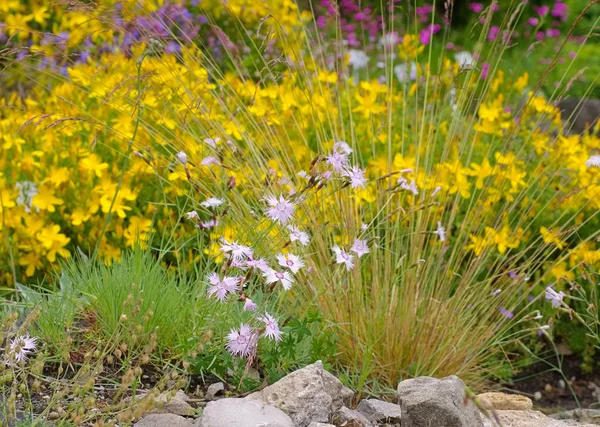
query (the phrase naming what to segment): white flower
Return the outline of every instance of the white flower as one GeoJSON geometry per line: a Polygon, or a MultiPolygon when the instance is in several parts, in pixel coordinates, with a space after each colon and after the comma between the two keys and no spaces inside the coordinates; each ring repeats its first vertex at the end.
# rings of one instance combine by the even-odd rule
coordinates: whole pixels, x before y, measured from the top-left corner
{"type": "Polygon", "coordinates": [[[455,54],[454,57],[458,64],[462,67],[467,67],[474,66],[475,62],[473,57],[471,53],[464,51],[455,54]]]}
{"type": "Polygon", "coordinates": [[[293,225],[290,225],[287,227],[290,233],[289,235],[291,242],[299,241],[302,246],[307,246],[310,240],[309,235],[305,232],[302,231],[297,227],[293,225]]]}
{"type": "Polygon", "coordinates": [[[445,229],[442,225],[440,221],[438,221],[437,225],[437,229],[433,233],[438,235],[441,242],[445,242],[446,240],[446,236],[445,229]]]}
{"type": "Polygon", "coordinates": [[[496,296],[500,294],[502,290],[501,289],[497,289],[491,293],[493,294],[491,295],[496,296]]]}
{"type": "Polygon", "coordinates": [[[295,274],[305,265],[301,258],[295,255],[291,254],[280,254],[276,256],[280,266],[288,268],[295,274]]]}
{"type": "Polygon", "coordinates": [[[364,176],[365,171],[355,165],[352,169],[345,171],[342,175],[350,178],[350,183],[352,188],[365,188],[367,180],[364,176]]]}
{"type": "Polygon", "coordinates": [[[545,299],[551,301],[553,307],[558,307],[562,305],[563,299],[565,295],[562,291],[557,293],[555,290],[550,287],[547,287],[545,291],[545,299]]]}
{"type": "Polygon", "coordinates": [[[344,249],[340,248],[336,245],[332,247],[332,251],[336,254],[336,263],[339,264],[345,264],[347,271],[351,270],[354,266],[354,257],[350,254],[347,253],[344,249]]]}
{"type": "Polygon", "coordinates": [[[221,246],[220,250],[228,255],[230,253],[234,261],[239,261],[245,258],[251,258],[253,254],[253,250],[249,247],[244,245],[241,245],[235,242],[229,242],[222,236],[220,246],[221,246]]]}
{"type": "Polygon", "coordinates": [[[267,284],[270,284],[280,282],[285,291],[290,290],[294,281],[290,273],[286,271],[280,272],[273,269],[268,269],[263,275],[266,279],[267,284]]]}
{"type": "Polygon", "coordinates": [[[186,213],[188,221],[189,220],[198,219],[199,217],[198,213],[195,211],[191,211],[187,213],[186,213]]]}
{"type": "Polygon", "coordinates": [[[600,155],[592,155],[586,162],[586,166],[589,168],[594,167],[599,167],[600,169],[600,155]]]}
{"type": "Polygon", "coordinates": [[[267,197],[266,200],[270,208],[266,210],[266,214],[271,220],[279,222],[284,226],[293,216],[295,208],[294,203],[287,200],[281,195],[280,195],[278,200],[276,197],[272,196],[267,197]]]}
{"type": "Polygon", "coordinates": [[[205,201],[200,204],[203,206],[209,208],[220,206],[222,203],[223,205],[223,200],[220,199],[215,197],[210,197],[212,198],[209,198],[205,201]]]}
{"type": "Polygon", "coordinates": [[[187,164],[187,156],[185,152],[183,151],[181,151],[176,154],[177,160],[183,164],[185,167],[187,164]]]}
{"type": "Polygon", "coordinates": [[[355,253],[359,258],[366,254],[370,252],[370,251],[367,244],[367,240],[365,240],[355,239],[354,243],[351,249],[350,250],[355,253]]]}
{"type": "Polygon", "coordinates": [[[265,315],[257,319],[265,323],[265,336],[272,339],[276,341],[281,341],[281,332],[279,328],[277,320],[272,317],[269,313],[265,313],[265,315]]]}
{"type": "Polygon", "coordinates": [[[416,62],[412,62],[410,70],[407,74],[407,68],[406,64],[399,64],[394,67],[394,72],[398,81],[401,82],[406,82],[409,80],[414,81],[417,77],[417,66],[416,62]]]}
{"type": "Polygon", "coordinates": [[[369,57],[364,51],[355,49],[350,49],[348,53],[349,57],[348,61],[349,65],[355,69],[359,69],[364,68],[368,65],[369,61],[369,57]]]}
{"type": "Polygon", "coordinates": [[[202,222],[197,226],[201,228],[207,229],[215,227],[219,225],[219,222],[217,218],[215,218],[208,221],[202,222]]]}
{"type": "Polygon", "coordinates": [[[22,362],[27,360],[27,355],[35,351],[37,342],[37,337],[31,337],[28,335],[23,336],[18,336],[11,340],[9,342],[8,359],[4,362],[9,365],[13,359],[16,362],[22,362]]]}

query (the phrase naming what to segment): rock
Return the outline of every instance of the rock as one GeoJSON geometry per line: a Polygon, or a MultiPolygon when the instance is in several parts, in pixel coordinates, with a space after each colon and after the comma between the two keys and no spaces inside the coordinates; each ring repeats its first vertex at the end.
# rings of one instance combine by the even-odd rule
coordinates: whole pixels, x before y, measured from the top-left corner
{"type": "Polygon", "coordinates": [[[192,421],[181,416],[172,414],[150,414],[134,424],[134,427],[192,427],[193,425],[192,421]]]}
{"type": "MultiPolygon", "coordinates": [[[[494,412],[500,422],[502,427],[597,427],[597,425],[589,424],[584,424],[571,420],[556,420],[548,417],[537,411],[499,410],[494,412]]],[[[495,421],[482,416],[484,427],[498,427],[498,423],[495,421]]]]}
{"type": "Polygon", "coordinates": [[[534,398],[536,401],[540,401],[542,398],[542,393],[540,391],[536,391],[534,394],[534,398]]]}
{"type": "Polygon", "coordinates": [[[398,394],[402,415],[402,424],[413,427],[428,427],[433,426],[456,427],[474,427],[483,426],[478,410],[472,401],[465,399],[465,386],[462,380],[454,375],[440,379],[428,377],[420,377],[403,381],[398,386],[398,394]]]}
{"type": "Polygon", "coordinates": [[[258,392],[250,394],[246,399],[259,400],[279,408],[289,415],[298,427],[306,427],[312,422],[328,422],[332,414],[339,410],[346,401],[350,400],[353,393],[348,389],[335,377],[323,369],[323,364],[319,361],[314,364],[309,365],[286,376],[277,382],[258,392]]]}
{"type": "Polygon", "coordinates": [[[331,424],[322,423],[318,422],[313,422],[307,427],[337,427],[331,424]]]}
{"type": "Polygon", "coordinates": [[[226,398],[209,402],[204,409],[202,416],[194,423],[194,427],[294,427],[294,424],[289,416],[279,409],[275,407],[258,400],[247,399],[243,398],[226,398]]]}
{"type": "Polygon", "coordinates": [[[214,400],[216,395],[224,391],[224,386],[223,382],[216,382],[218,383],[211,384],[208,388],[205,396],[206,400],[214,400]]]}
{"type": "Polygon", "coordinates": [[[183,416],[189,416],[195,413],[194,409],[187,402],[189,399],[187,395],[179,389],[173,397],[171,397],[170,393],[161,393],[154,401],[158,404],[147,414],[173,414],[183,416]]]}
{"type": "Polygon", "coordinates": [[[357,411],[364,415],[370,422],[399,424],[401,421],[401,408],[399,405],[375,399],[362,399],[357,408],[357,411]]]}
{"type": "Polygon", "coordinates": [[[531,399],[527,397],[519,395],[496,392],[487,392],[489,393],[478,394],[477,399],[484,408],[490,410],[494,409],[497,410],[531,410],[533,406],[531,399]]]}
{"type": "Polygon", "coordinates": [[[577,98],[566,98],[557,102],[557,106],[561,113],[561,119],[564,121],[565,135],[579,134],[583,133],[588,129],[593,128],[600,118],[600,100],[595,99],[577,98]]]}
{"type": "Polygon", "coordinates": [[[600,410],[596,409],[576,409],[572,410],[563,412],[556,414],[550,415],[551,418],[561,420],[568,419],[596,425],[600,425],[600,410]]]}
{"type": "Polygon", "coordinates": [[[339,425],[358,427],[362,426],[364,427],[371,426],[371,422],[361,413],[343,406],[344,407],[340,408],[334,416],[334,421],[339,425]]]}

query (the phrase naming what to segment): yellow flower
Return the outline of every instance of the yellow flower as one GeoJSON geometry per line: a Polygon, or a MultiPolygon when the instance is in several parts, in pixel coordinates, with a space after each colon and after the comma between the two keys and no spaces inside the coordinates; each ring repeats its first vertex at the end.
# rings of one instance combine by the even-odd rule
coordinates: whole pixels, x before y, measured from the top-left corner
{"type": "Polygon", "coordinates": [[[484,158],[481,165],[474,163],[471,164],[471,170],[466,172],[468,175],[477,177],[476,184],[476,188],[482,189],[485,178],[494,175],[496,172],[496,167],[492,166],[487,158],[484,158]]]}
{"type": "Polygon", "coordinates": [[[70,257],[70,251],[65,248],[64,247],[72,240],[60,232],[60,225],[49,225],[42,229],[37,236],[37,240],[41,242],[44,248],[47,250],[46,257],[50,262],[55,262],[57,254],[65,258],[70,257]]]}
{"type": "Polygon", "coordinates": [[[540,228],[540,232],[545,243],[551,243],[555,245],[559,249],[563,249],[566,243],[560,239],[560,234],[556,231],[552,231],[547,228],[543,226],[540,228]]]}
{"type": "Polygon", "coordinates": [[[42,210],[46,210],[49,212],[55,212],[55,205],[61,205],[65,202],[63,200],[54,196],[54,192],[55,191],[44,185],[39,188],[39,193],[34,196],[32,200],[32,204],[38,208],[42,210]]]}
{"type": "Polygon", "coordinates": [[[124,236],[126,240],[126,245],[129,247],[133,247],[137,242],[141,247],[145,247],[146,240],[148,239],[148,233],[152,224],[152,220],[142,217],[134,216],[129,219],[130,223],[128,227],[124,232],[124,236]]]}
{"type": "Polygon", "coordinates": [[[32,277],[35,273],[36,270],[40,270],[43,266],[42,260],[40,254],[36,253],[37,252],[32,251],[23,256],[20,257],[19,261],[19,265],[23,266],[27,266],[25,273],[27,277],[32,277]]]}
{"type": "Polygon", "coordinates": [[[97,177],[101,178],[104,170],[108,169],[108,164],[101,161],[100,157],[93,153],[88,156],[80,160],[79,164],[82,169],[89,172],[93,172],[97,177]]]}

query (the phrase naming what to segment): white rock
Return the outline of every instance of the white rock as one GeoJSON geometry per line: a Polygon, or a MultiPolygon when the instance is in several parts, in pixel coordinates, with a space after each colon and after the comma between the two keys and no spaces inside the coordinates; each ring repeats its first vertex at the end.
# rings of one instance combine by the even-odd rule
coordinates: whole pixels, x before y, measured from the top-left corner
{"type": "MultiPolygon", "coordinates": [[[[573,420],[556,420],[548,417],[537,411],[502,410],[493,411],[498,418],[502,427],[597,427],[597,425],[591,424],[583,424],[573,420]]],[[[498,427],[499,425],[495,420],[482,416],[484,427],[498,427]]]]}
{"type": "Polygon", "coordinates": [[[136,423],[135,422],[134,427],[192,427],[193,425],[192,420],[187,419],[181,416],[172,414],[152,414],[145,417],[136,423]]]}
{"type": "Polygon", "coordinates": [[[313,422],[307,427],[337,427],[331,424],[317,422],[313,422]]]}
{"type": "Polygon", "coordinates": [[[195,413],[194,409],[186,402],[190,399],[182,390],[178,390],[173,397],[168,393],[161,394],[155,399],[156,405],[148,414],[173,414],[183,416],[189,416],[195,413]]]}
{"type": "Polygon", "coordinates": [[[224,386],[223,382],[216,382],[218,383],[211,384],[207,389],[206,395],[205,396],[206,400],[214,400],[216,395],[221,392],[224,391],[224,386]]]}
{"type": "Polygon", "coordinates": [[[420,377],[403,381],[398,386],[398,395],[402,413],[402,424],[414,427],[442,426],[447,427],[479,427],[483,425],[477,408],[471,400],[466,400],[465,386],[462,380],[454,375],[440,379],[428,377],[420,377]]]}
{"type": "Polygon", "coordinates": [[[401,421],[401,408],[399,405],[375,399],[362,399],[356,410],[365,416],[370,422],[385,423],[390,423],[399,424],[401,421]]]}
{"type": "Polygon", "coordinates": [[[323,364],[319,361],[314,364],[307,366],[288,375],[277,382],[265,388],[259,392],[253,393],[245,399],[259,400],[279,408],[289,415],[298,427],[306,427],[312,422],[319,422],[326,423],[337,410],[343,406],[344,402],[351,399],[353,392],[347,388],[335,377],[323,369],[323,364]]]}
{"type": "Polygon", "coordinates": [[[290,417],[279,409],[260,401],[240,398],[225,398],[218,400],[209,402],[204,409],[202,415],[194,424],[195,427],[295,427],[290,417]]]}

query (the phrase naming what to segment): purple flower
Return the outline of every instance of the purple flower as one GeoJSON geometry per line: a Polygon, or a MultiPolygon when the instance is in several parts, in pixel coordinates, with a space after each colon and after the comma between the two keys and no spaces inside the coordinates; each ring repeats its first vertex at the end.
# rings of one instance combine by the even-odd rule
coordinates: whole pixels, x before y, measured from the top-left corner
{"type": "Polygon", "coordinates": [[[279,328],[277,320],[273,318],[269,313],[264,313],[266,314],[258,319],[265,323],[265,331],[264,333],[266,337],[273,339],[280,342],[282,333],[279,328]]]}
{"type": "Polygon", "coordinates": [[[270,207],[266,212],[267,217],[272,220],[280,223],[284,226],[292,218],[294,213],[295,207],[294,203],[287,200],[280,194],[279,199],[273,196],[266,197],[266,201],[270,207]]]}
{"type": "Polygon", "coordinates": [[[245,324],[242,324],[239,330],[232,329],[230,333],[227,337],[228,341],[226,346],[228,350],[232,355],[237,356],[246,357],[253,353],[257,345],[258,335],[253,331],[251,327],[245,324]]]}
{"type": "Polygon", "coordinates": [[[239,284],[242,278],[238,277],[231,277],[227,276],[221,279],[217,273],[213,272],[208,275],[207,279],[211,285],[208,291],[209,296],[216,295],[216,297],[219,301],[223,301],[229,293],[236,293],[239,289],[239,284]]]}
{"type": "Polygon", "coordinates": [[[503,316],[508,319],[512,319],[514,317],[514,313],[513,313],[505,308],[504,307],[500,307],[499,310],[502,316],[503,316]]]}

